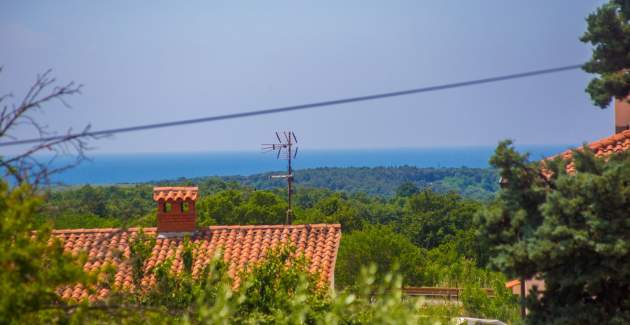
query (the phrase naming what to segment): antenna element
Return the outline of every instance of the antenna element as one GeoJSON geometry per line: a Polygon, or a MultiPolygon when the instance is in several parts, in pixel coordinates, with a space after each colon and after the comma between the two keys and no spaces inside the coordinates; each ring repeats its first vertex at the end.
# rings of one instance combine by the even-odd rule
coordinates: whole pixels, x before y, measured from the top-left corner
{"type": "Polygon", "coordinates": [[[285,131],[281,132],[274,132],[279,143],[269,144],[263,144],[262,146],[263,152],[277,151],[277,159],[287,160],[288,164],[288,170],[286,175],[272,175],[271,178],[285,178],[287,182],[288,208],[286,218],[286,224],[292,224],[292,209],[293,179],[292,160],[297,157],[298,147],[296,146],[297,140],[294,132],[290,131],[285,131]]]}

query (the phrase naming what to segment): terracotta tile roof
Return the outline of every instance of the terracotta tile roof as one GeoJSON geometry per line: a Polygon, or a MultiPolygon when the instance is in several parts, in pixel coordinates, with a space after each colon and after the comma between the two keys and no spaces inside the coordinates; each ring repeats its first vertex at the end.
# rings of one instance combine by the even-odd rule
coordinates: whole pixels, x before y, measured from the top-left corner
{"type": "MultiPolygon", "coordinates": [[[[249,264],[254,263],[263,258],[268,249],[282,243],[289,243],[297,247],[297,254],[304,254],[308,260],[310,272],[318,273],[322,284],[332,284],[337,253],[341,236],[340,224],[315,224],[309,225],[214,226],[200,229],[190,238],[201,250],[196,252],[193,264],[193,275],[198,274],[212,258],[217,249],[222,248],[229,275],[234,279],[234,285],[238,287],[240,280],[238,275],[249,264]]],[[[107,229],[82,229],[54,230],[52,235],[62,240],[65,250],[74,254],[85,252],[88,257],[84,267],[85,271],[93,271],[107,263],[114,265],[117,271],[114,278],[114,287],[129,290],[132,286],[132,270],[126,258],[130,255],[129,243],[137,234],[138,228],[125,230],[109,228],[107,229]]],[[[145,263],[147,270],[173,256],[172,271],[179,272],[184,268],[179,254],[183,247],[183,237],[163,238],[157,237],[152,253],[145,263]]],[[[63,299],[74,300],[90,299],[95,300],[102,299],[109,294],[109,289],[99,289],[92,295],[81,285],[60,287],[58,291],[63,299]]],[[[152,285],[156,280],[147,275],[142,281],[143,285],[152,285]]],[[[144,228],[146,235],[156,236],[156,228],[144,228]]]]}
{"type": "Polygon", "coordinates": [[[519,286],[520,286],[520,280],[516,279],[514,280],[508,281],[505,285],[506,288],[511,289],[514,287],[519,286]]]}
{"type": "MultiPolygon", "coordinates": [[[[604,138],[587,145],[594,152],[597,157],[606,157],[616,153],[618,153],[630,150],[630,130],[626,130],[612,136],[604,138]]],[[[572,150],[568,150],[560,154],[547,159],[553,159],[557,157],[561,157],[567,160],[571,160],[572,154],[572,150]]],[[[573,163],[569,163],[567,166],[567,171],[571,173],[575,172],[575,167],[573,163]]]]}
{"type": "Polygon", "coordinates": [[[172,201],[181,200],[185,201],[188,200],[196,201],[198,194],[198,187],[154,187],[153,198],[154,201],[164,200],[165,201],[172,201]]]}

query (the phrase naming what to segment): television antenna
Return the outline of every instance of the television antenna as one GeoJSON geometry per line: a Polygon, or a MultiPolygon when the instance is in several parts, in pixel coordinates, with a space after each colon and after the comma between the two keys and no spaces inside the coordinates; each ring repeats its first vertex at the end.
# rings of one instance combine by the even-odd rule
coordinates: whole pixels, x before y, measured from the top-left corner
{"type": "Polygon", "coordinates": [[[274,132],[279,143],[267,144],[263,144],[262,148],[264,152],[270,152],[274,151],[277,152],[277,159],[287,160],[288,163],[287,174],[279,175],[272,175],[271,178],[283,178],[287,180],[288,209],[286,216],[286,224],[292,224],[292,199],[293,189],[292,185],[294,177],[292,167],[292,160],[296,158],[298,151],[297,142],[298,142],[294,132],[290,131],[283,131],[281,132],[274,132]]]}

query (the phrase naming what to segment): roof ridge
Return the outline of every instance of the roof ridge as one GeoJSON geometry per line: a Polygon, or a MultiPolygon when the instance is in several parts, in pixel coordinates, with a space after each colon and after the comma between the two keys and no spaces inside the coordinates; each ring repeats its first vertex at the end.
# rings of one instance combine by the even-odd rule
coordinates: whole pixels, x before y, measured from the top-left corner
{"type": "MultiPolygon", "coordinates": [[[[286,225],[282,224],[276,225],[214,225],[205,227],[197,228],[197,230],[209,230],[232,229],[282,229],[311,228],[334,228],[336,229],[341,228],[341,224],[327,224],[322,223],[318,224],[306,224],[286,225]]],[[[53,234],[74,233],[106,233],[123,230],[123,228],[70,228],[66,229],[56,229],[52,231],[53,234]]],[[[157,231],[157,227],[132,227],[123,231],[136,232],[142,228],[144,231],[152,233],[157,231]]]]}
{"type": "Polygon", "coordinates": [[[53,229],[52,232],[53,234],[68,233],[105,233],[124,230],[126,231],[135,232],[142,228],[143,231],[152,232],[156,231],[157,227],[132,227],[127,229],[121,228],[75,228],[57,229],[53,229]]]}

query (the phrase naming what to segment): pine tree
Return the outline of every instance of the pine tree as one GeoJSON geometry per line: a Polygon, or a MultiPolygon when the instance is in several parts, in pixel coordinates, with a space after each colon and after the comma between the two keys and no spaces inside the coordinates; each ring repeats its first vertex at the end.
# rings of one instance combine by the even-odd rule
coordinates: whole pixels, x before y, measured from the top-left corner
{"type": "Polygon", "coordinates": [[[593,103],[602,108],[606,108],[613,98],[627,98],[630,92],[630,0],[611,0],[587,17],[588,29],[581,38],[583,42],[592,44],[593,48],[592,58],[582,68],[587,72],[600,75],[591,80],[585,91],[590,94],[593,103]]]}

